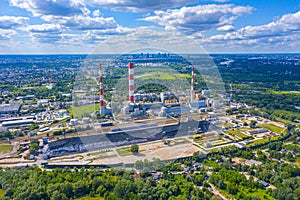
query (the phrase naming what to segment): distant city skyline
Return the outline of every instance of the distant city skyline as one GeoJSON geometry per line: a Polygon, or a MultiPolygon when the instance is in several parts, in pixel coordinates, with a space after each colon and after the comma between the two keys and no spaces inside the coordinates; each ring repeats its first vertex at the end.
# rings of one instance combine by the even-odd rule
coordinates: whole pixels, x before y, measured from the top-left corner
{"type": "MultiPolygon", "coordinates": [[[[300,2],[296,0],[283,1],[279,0],[253,0],[249,1],[237,0],[168,0],[162,1],[154,0],[150,1],[138,0],[49,0],[45,1],[37,0],[1,0],[0,5],[0,54],[88,54],[101,46],[104,41],[115,36],[125,36],[129,39],[125,42],[130,42],[131,37],[135,32],[146,33],[145,38],[150,41],[157,39],[157,33],[150,34],[153,29],[172,31],[183,35],[199,44],[209,53],[300,53],[300,2]]],[[[154,47],[160,48],[159,41],[154,47]]]]}

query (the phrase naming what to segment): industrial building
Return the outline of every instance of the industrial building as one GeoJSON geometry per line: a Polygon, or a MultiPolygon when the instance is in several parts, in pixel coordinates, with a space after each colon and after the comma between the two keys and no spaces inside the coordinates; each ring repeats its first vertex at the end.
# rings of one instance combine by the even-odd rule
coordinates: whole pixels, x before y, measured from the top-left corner
{"type": "Polygon", "coordinates": [[[11,103],[9,104],[1,104],[0,107],[0,114],[15,114],[19,113],[21,106],[21,104],[19,103],[11,103]]]}
{"type": "Polygon", "coordinates": [[[24,120],[20,120],[8,121],[2,122],[2,126],[5,127],[17,127],[26,125],[30,125],[34,123],[34,120],[32,119],[22,119],[24,120]]]}
{"type": "MultiPolygon", "coordinates": [[[[204,90],[200,93],[194,90],[194,82],[195,70],[192,66],[192,74],[190,94],[186,94],[189,92],[183,92],[179,95],[177,95],[171,91],[161,92],[159,95],[155,93],[146,93],[142,90],[141,90],[134,94],[134,64],[129,62],[128,67],[129,96],[129,103],[122,108],[121,111],[122,115],[133,118],[139,118],[155,116],[162,117],[177,117],[188,114],[193,113],[200,113],[207,112],[207,107],[211,107],[214,101],[207,99],[211,94],[211,90],[204,90]]],[[[219,106],[217,101],[214,105],[219,106]]]]}

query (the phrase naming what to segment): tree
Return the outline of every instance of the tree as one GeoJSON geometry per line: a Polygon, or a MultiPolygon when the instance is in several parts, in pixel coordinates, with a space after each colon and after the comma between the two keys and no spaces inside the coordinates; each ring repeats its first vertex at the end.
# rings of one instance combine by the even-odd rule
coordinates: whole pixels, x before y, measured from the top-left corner
{"type": "Polygon", "coordinates": [[[253,120],[251,120],[250,125],[251,128],[255,128],[257,123],[257,121],[253,120]]]}
{"type": "Polygon", "coordinates": [[[68,199],[65,194],[61,193],[58,191],[54,191],[53,194],[52,194],[50,199],[53,200],[67,200],[68,199]]]}
{"type": "Polygon", "coordinates": [[[134,154],[138,154],[139,152],[139,146],[137,144],[133,144],[132,146],[131,144],[131,152],[134,154]]]}

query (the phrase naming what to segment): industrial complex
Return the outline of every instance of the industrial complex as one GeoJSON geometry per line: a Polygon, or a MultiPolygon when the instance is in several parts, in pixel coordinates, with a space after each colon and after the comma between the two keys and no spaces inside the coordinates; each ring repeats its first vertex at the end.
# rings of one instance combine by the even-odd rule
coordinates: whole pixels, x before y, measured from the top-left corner
{"type": "MultiPolygon", "coordinates": [[[[161,140],[165,138],[171,138],[191,136],[205,133],[209,131],[214,131],[210,136],[208,133],[207,137],[214,137],[219,134],[221,128],[210,122],[212,118],[213,113],[207,114],[208,109],[213,110],[211,94],[211,90],[195,91],[194,86],[195,68],[191,66],[191,77],[190,90],[188,94],[181,93],[181,96],[177,96],[171,91],[160,92],[159,94],[153,93],[147,93],[141,90],[135,92],[134,62],[128,62],[128,100],[121,109],[122,120],[111,120],[97,124],[93,123],[94,130],[89,131],[88,135],[81,135],[77,137],[67,138],[51,142],[43,147],[43,158],[47,159],[53,157],[74,153],[81,153],[91,151],[96,151],[139,143],[144,143],[161,140]]],[[[105,107],[110,103],[104,101],[103,70],[101,63],[99,69],[99,113],[104,116],[108,113],[109,108],[105,107]]],[[[72,119],[69,124],[72,126],[83,125],[77,119],[72,119]]]]}
{"type": "MultiPolygon", "coordinates": [[[[174,159],[181,157],[189,156],[198,151],[204,154],[225,146],[234,145],[241,149],[253,141],[268,137],[277,137],[280,133],[273,132],[266,128],[247,128],[252,116],[245,115],[242,119],[226,116],[226,109],[236,110],[247,105],[230,103],[230,95],[217,92],[206,87],[198,88],[196,80],[201,75],[193,65],[184,63],[184,71],[180,67],[179,71],[183,73],[176,76],[171,83],[175,87],[167,88],[166,81],[152,80],[149,70],[145,73],[138,71],[135,76],[135,66],[138,69],[150,67],[159,70],[160,63],[165,63],[164,59],[158,57],[159,62],[153,61],[154,57],[150,59],[142,57],[147,63],[140,62],[136,57],[128,62],[126,59],[122,58],[123,74],[118,76],[123,78],[124,83],[118,91],[109,91],[107,76],[112,78],[115,72],[107,72],[108,68],[100,63],[96,70],[91,69],[97,72],[96,78],[89,73],[82,76],[87,79],[80,82],[88,85],[88,87],[79,86],[73,90],[79,94],[79,99],[74,94],[73,101],[64,106],[72,109],[64,109],[61,103],[54,102],[47,99],[39,99],[36,105],[21,106],[21,101],[33,102],[34,97],[18,97],[18,102],[0,105],[1,119],[1,130],[20,135],[19,141],[12,143],[23,161],[31,164],[33,160],[40,163],[47,163],[53,165],[76,165],[99,164],[103,165],[133,163],[138,160],[159,158],[163,160],[174,159]],[[142,150],[143,156],[138,157],[134,155],[123,155],[132,144],[138,144],[142,150]],[[180,76],[185,78],[186,86],[182,88],[177,80],[180,76]],[[38,148],[34,152],[30,149],[35,138],[38,142],[38,148]],[[35,113],[19,114],[33,108],[38,111],[35,113]],[[143,81],[146,76],[150,76],[149,80],[155,84],[146,85],[150,82],[143,81]],[[118,98],[117,104],[107,97],[112,94],[112,98],[118,98]],[[83,159],[76,159],[79,154],[83,159]],[[26,132],[26,135],[19,133],[26,132]],[[240,127],[245,127],[236,131],[240,127]]],[[[159,76],[164,73],[155,71],[154,74],[159,76]]],[[[265,123],[273,123],[265,119],[260,119],[265,123]]],[[[165,73],[166,79],[170,79],[169,74],[165,73]]],[[[12,150],[7,159],[14,155],[12,150]]],[[[7,137],[9,144],[12,141],[7,137]]],[[[179,62],[176,56],[175,62],[179,62]]],[[[254,119],[259,121],[259,117],[254,119]]],[[[62,94],[67,97],[70,95],[62,94]]]]}

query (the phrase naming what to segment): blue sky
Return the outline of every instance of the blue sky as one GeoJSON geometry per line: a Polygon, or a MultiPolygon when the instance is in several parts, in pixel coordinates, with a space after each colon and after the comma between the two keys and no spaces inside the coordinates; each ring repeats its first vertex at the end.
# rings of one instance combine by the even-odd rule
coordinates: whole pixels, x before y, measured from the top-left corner
{"type": "MultiPolygon", "coordinates": [[[[129,35],[137,31],[144,30],[150,27],[180,33],[200,44],[209,53],[225,53],[300,52],[300,0],[199,0],[106,0],[0,0],[0,54],[36,54],[59,53],[88,53],[105,41],[119,35],[129,35]]],[[[148,31],[147,38],[151,37],[148,31]]]]}

